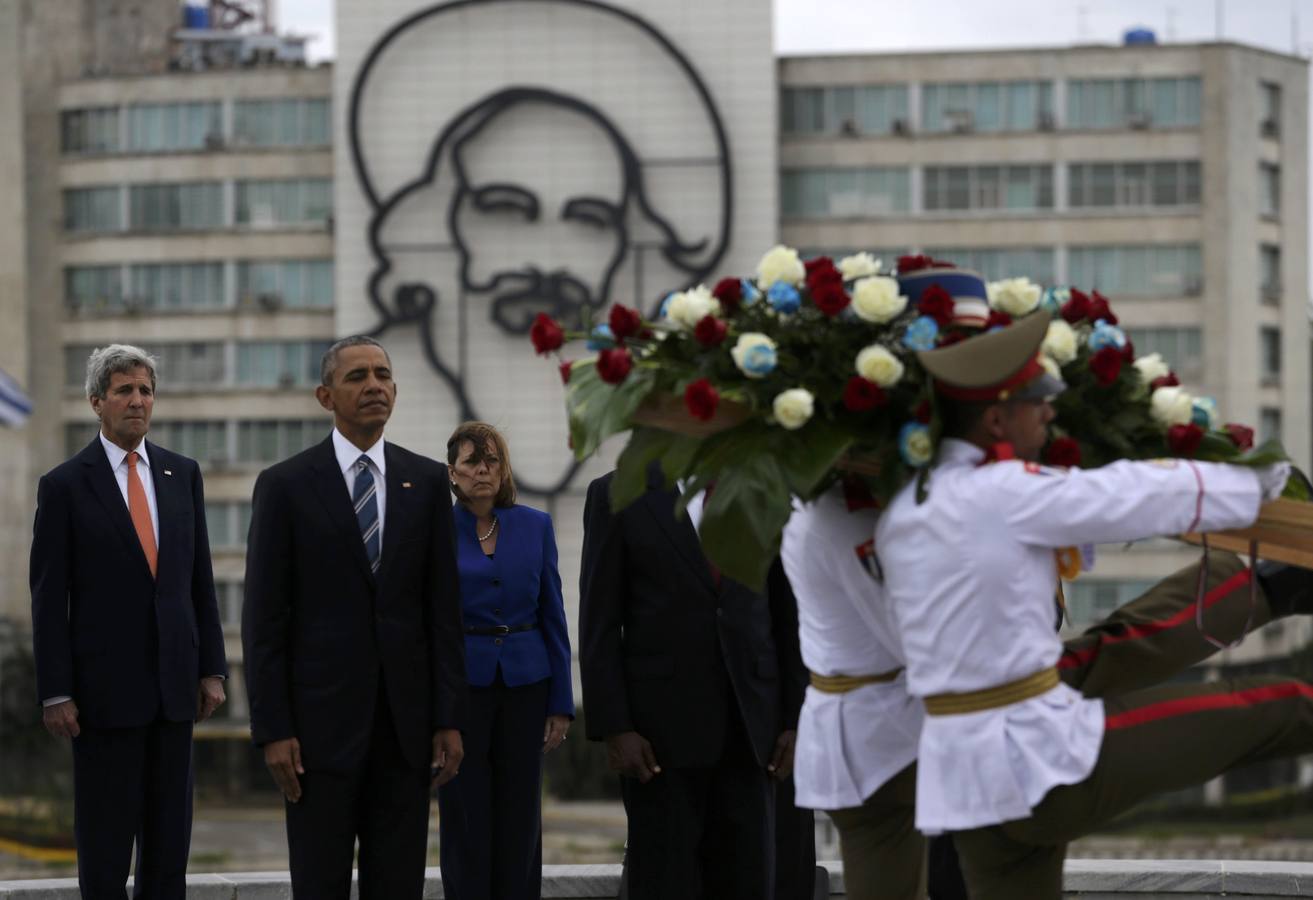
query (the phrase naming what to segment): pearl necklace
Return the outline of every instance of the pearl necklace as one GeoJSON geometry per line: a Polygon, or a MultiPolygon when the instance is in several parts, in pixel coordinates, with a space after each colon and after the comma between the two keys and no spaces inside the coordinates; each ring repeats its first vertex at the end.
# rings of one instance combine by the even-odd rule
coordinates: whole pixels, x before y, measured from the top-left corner
{"type": "Polygon", "coordinates": [[[497,528],[498,524],[498,521],[494,516],[492,524],[487,533],[479,537],[478,539],[480,543],[484,542],[490,539],[497,528]]]}

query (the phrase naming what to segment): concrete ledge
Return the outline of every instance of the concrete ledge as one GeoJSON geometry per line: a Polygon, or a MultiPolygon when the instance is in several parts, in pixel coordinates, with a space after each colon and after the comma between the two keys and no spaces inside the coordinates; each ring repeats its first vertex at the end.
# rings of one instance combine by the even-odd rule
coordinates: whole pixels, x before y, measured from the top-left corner
{"type": "MultiPolygon", "coordinates": [[[[1171,900],[1200,900],[1219,896],[1261,898],[1313,897],[1313,863],[1244,861],[1163,860],[1068,860],[1065,871],[1065,893],[1087,900],[1112,900],[1130,897],[1167,897],[1171,900]]],[[[195,874],[188,877],[188,897],[194,900],[291,900],[290,882],[286,872],[195,874]]],[[[620,865],[544,865],[543,900],[597,900],[618,896],[620,865]]],[[[0,900],[78,900],[76,879],[47,879],[0,882],[0,900]]],[[[830,861],[821,863],[829,870],[831,896],[844,896],[842,863],[830,861]]],[[[429,868],[427,872],[424,900],[436,900],[444,897],[438,868],[429,868]]]]}

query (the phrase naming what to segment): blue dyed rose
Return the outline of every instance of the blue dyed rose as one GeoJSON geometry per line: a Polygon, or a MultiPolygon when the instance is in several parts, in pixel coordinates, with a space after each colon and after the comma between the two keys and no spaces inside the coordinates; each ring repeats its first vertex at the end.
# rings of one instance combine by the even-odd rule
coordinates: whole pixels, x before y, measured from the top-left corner
{"type": "Polygon", "coordinates": [[[904,462],[911,467],[918,468],[922,467],[929,463],[933,455],[933,446],[930,436],[930,430],[927,425],[914,421],[906,423],[901,429],[898,438],[898,446],[900,455],[904,462]]]}
{"type": "Polygon", "coordinates": [[[789,314],[795,313],[800,308],[801,300],[800,294],[796,287],[784,281],[777,281],[768,288],[767,297],[770,304],[778,313],[789,314]]]}
{"type": "Polygon", "coordinates": [[[1041,298],[1040,307],[1050,313],[1052,317],[1060,314],[1061,307],[1070,299],[1070,288],[1066,287],[1056,286],[1045,289],[1041,298]]]}
{"type": "Polygon", "coordinates": [[[939,330],[937,322],[931,316],[920,316],[909,325],[903,337],[903,344],[910,349],[922,351],[934,349],[939,330]]]}
{"type": "Polygon", "coordinates": [[[741,281],[742,298],[741,302],[745,305],[749,305],[758,302],[762,296],[761,292],[750,279],[744,278],[741,281]]]}
{"type": "Polygon", "coordinates": [[[586,344],[588,350],[594,352],[614,348],[616,344],[612,330],[608,324],[603,323],[593,329],[586,344]]]}
{"type": "Polygon", "coordinates": [[[1097,320],[1088,340],[1088,345],[1092,353],[1107,347],[1119,350],[1123,350],[1128,342],[1124,331],[1116,326],[1108,324],[1104,319],[1097,320]]]}
{"type": "Polygon", "coordinates": [[[1207,431],[1213,428],[1218,416],[1218,408],[1215,399],[1211,397],[1196,397],[1193,402],[1191,419],[1192,423],[1207,431]]]}
{"type": "Polygon", "coordinates": [[[761,378],[768,374],[776,367],[777,361],[776,345],[767,335],[755,332],[748,332],[740,336],[731,351],[732,358],[738,368],[751,378],[761,378]]]}

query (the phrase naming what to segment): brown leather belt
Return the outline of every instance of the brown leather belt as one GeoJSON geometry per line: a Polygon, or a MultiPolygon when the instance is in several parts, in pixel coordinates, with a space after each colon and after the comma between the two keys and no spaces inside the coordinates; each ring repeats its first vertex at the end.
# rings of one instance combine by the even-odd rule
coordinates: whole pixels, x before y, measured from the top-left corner
{"type": "Polygon", "coordinates": [[[903,670],[901,667],[891,671],[877,674],[852,676],[846,675],[820,675],[816,673],[810,673],[810,684],[818,690],[826,693],[837,694],[847,693],[865,685],[893,682],[903,670]]]}
{"type": "Polygon", "coordinates": [[[962,693],[948,693],[929,696],[923,700],[927,714],[939,716],[970,713],[1008,706],[1043,694],[1060,684],[1057,668],[1049,668],[995,687],[962,693]]]}

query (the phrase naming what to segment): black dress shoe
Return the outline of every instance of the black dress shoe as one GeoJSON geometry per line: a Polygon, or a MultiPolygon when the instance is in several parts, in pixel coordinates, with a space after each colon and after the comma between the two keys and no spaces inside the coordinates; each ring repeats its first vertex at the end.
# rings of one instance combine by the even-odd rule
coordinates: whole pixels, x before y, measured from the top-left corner
{"type": "Polygon", "coordinates": [[[1255,572],[1274,618],[1295,614],[1313,614],[1313,570],[1271,561],[1262,561],[1257,564],[1255,572]]]}

